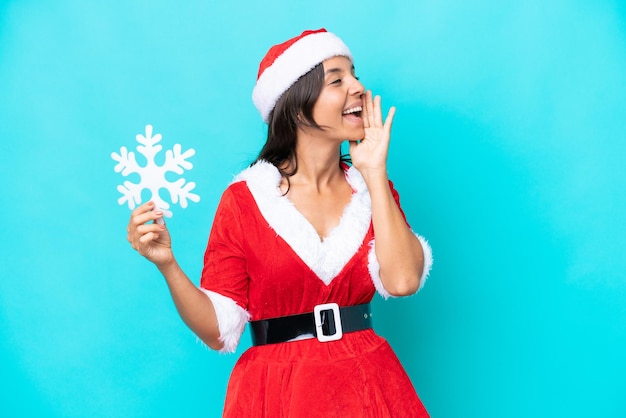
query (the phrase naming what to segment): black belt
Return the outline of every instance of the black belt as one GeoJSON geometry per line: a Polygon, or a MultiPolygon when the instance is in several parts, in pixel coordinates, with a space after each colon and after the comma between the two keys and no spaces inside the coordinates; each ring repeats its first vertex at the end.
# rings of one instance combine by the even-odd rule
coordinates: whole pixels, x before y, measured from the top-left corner
{"type": "Polygon", "coordinates": [[[252,334],[253,345],[261,345],[285,342],[301,337],[300,339],[315,338],[322,342],[337,340],[342,338],[343,333],[365,330],[372,327],[370,305],[364,304],[340,308],[335,302],[316,306],[313,312],[250,322],[252,334]]]}

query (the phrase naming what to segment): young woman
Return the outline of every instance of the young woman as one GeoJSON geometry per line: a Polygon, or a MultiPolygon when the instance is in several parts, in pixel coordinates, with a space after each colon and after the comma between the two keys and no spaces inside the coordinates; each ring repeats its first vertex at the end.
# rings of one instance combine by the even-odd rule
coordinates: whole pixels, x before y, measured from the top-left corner
{"type": "Polygon", "coordinates": [[[254,346],[245,352],[235,366],[227,390],[224,417],[428,417],[408,377],[388,343],[372,331],[369,303],[376,291],[385,297],[411,295],[423,285],[432,263],[431,251],[425,240],[411,231],[399,206],[399,198],[387,176],[387,155],[394,107],[383,121],[380,97],[373,98],[356,77],[350,51],[336,35],[323,30],[309,31],[271,48],[262,61],[253,95],[253,101],[268,125],[268,139],[256,162],[237,176],[224,193],[218,207],[206,250],[200,288],[196,287],[176,263],[166,225],[155,222],[163,217],[151,201],[133,211],[128,228],[128,238],[134,249],[154,263],[164,275],[177,308],[185,323],[211,348],[229,353],[235,350],[246,323],[250,322],[254,346]],[[352,167],[340,160],[340,144],[348,139],[352,167]]]}

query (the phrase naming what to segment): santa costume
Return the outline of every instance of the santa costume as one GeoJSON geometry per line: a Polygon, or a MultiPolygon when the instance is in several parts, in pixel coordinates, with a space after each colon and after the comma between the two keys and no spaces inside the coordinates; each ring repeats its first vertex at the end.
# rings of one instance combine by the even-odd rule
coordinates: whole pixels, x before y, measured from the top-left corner
{"type": "MultiPolygon", "coordinates": [[[[369,303],[376,291],[386,298],[390,296],[380,280],[371,215],[371,199],[364,180],[356,168],[343,165],[345,176],[353,192],[339,224],[328,236],[321,240],[315,229],[280,190],[281,174],[275,166],[264,161],[259,161],[239,174],[223,194],[216,213],[206,252],[201,287],[215,307],[224,352],[234,352],[246,324],[251,321],[255,345],[244,352],[234,368],[228,386],[223,417],[309,418],[316,417],[429,417],[406,373],[387,342],[370,328],[369,303]]],[[[253,97],[255,104],[266,122],[278,98],[301,76],[326,59],[336,56],[351,56],[349,50],[337,36],[323,30],[307,32],[271,49],[262,63],[253,97]]],[[[425,239],[418,235],[424,254],[424,269],[420,287],[424,284],[432,263],[431,250],[425,239]]],[[[399,196],[390,181],[391,191],[399,207],[399,196]]]]}

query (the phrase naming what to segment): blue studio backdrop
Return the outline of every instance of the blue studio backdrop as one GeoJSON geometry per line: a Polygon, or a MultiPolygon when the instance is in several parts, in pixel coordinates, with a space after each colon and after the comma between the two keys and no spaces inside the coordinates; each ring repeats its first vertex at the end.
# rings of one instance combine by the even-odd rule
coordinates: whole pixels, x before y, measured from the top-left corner
{"type": "Polygon", "coordinates": [[[375,327],[394,347],[431,415],[436,418],[605,417],[626,417],[626,259],[623,241],[626,234],[626,6],[620,0],[430,1],[292,2],[144,1],[0,0],[0,173],[2,178],[0,292],[0,417],[220,417],[229,373],[239,354],[251,344],[247,330],[236,355],[222,355],[205,349],[179,319],[164,283],[156,268],[136,254],[125,241],[129,207],[117,203],[122,178],[110,153],[137,146],[136,137],[151,123],[165,150],[177,143],[195,150],[192,169],[179,176],[195,183],[200,200],[183,209],[175,204],[169,223],[178,260],[196,284],[217,201],[232,177],[254,159],[264,141],[265,127],[250,99],[259,62],[268,47],[308,29],[325,27],[341,36],[352,50],[360,81],[383,98],[384,107],[397,106],[388,167],[411,225],[432,243],[435,261],[431,277],[417,296],[386,301],[375,297],[375,327]]]}

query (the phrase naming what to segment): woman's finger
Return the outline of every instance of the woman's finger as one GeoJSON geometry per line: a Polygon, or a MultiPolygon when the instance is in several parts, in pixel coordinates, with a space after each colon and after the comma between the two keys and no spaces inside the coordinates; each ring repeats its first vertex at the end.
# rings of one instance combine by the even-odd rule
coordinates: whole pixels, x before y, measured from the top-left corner
{"type": "Polygon", "coordinates": [[[381,97],[378,95],[374,97],[373,102],[373,124],[370,126],[381,127],[382,125],[382,120],[381,101],[381,97]]]}
{"type": "Polygon", "coordinates": [[[155,232],[148,232],[140,237],[139,239],[139,243],[145,245],[159,238],[159,234],[155,232]]]}
{"type": "Polygon", "coordinates": [[[390,133],[396,109],[394,105],[389,110],[389,111],[385,120],[384,127],[385,131],[389,134],[390,133]]]}
{"type": "Polygon", "coordinates": [[[138,226],[136,230],[137,234],[142,235],[144,235],[151,232],[155,232],[157,233],[161,231],[165,228],[164,225],[160,225],[155,223],[146,223],[148,224],[143,224],[138,226]]]}
{"type": "Polygon", "coordinates": [[[148,222],[152,219],[152,215],[149,211],[148,213],[144,213],[133,216],[130,221],[129,226],[131,230],[135,230],[140,226],[148,222]]]}
{"type": "Polygon", "coordinates": [[[365,116],[364,120],[366,120],[365,128],[366,127],[370,127],[374,126],[373,113],[373,109],[372,94],[370,90],[368,90],[365,95],[365,101],[364,105],[365,111],[365,116]]]}
{"type": "Polygon", "coordinates": [[[148,212],[154,209],[154,201],[150,201],[140,205],[132,211],[131,216],[132,217],[148,212]]]}
{"type": "Polygon", "coordinates": [[[154,204],[146,206],[142,205],[142,207],[138,208],[132,213],[130,222],[129,227],[133,227],[136,228],[140,225],[144,224],[147,222],[151,221],[155,222],[163,216],[163,212],[159,210],[153,210],[154,204]]]}

